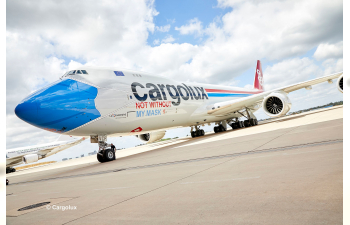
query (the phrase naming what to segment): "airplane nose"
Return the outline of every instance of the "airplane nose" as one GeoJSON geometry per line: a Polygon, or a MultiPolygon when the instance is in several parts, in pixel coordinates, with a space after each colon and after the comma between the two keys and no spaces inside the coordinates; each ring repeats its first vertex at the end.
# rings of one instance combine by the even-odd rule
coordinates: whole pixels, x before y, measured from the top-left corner
{"type": "Polygon", "coordinates": [[[31,123],[37,120],[38,116],[38,111],[37,102],[32,98],[28,98],[24,100],[21,103],[16,106],[15,110],[15,114],[21,119],[29,123],[31,123]]]}
{"type": "Polygon", "coordinates": [[[30,95],[19,103],[15,109],[15,113],[19,118],[28,123],[46,130],[58,133],[63,133],[69,131],[97,118],[100,117],[100,112],[96,109],[94,100],[95,100],[98,91],[96,87],[78,81],[67,79],[66,80],[58,81],[30,95]]]}

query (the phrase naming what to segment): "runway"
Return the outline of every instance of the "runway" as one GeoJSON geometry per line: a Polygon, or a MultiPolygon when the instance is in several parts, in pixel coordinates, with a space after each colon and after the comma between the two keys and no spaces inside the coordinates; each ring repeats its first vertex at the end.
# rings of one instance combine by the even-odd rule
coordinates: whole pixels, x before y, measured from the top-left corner
{"type": "Polygon", "coordinates": [[[102,164],[89,158],[27,170],[9,175],[10,184],[7,188],[7,224],[14,224],[322,224],[341,224],[343,219],[343,107],[333,107],[264,122],[257,126],[239,129],[216,134],[212,133],[198,138],[183,138],[161,144],[130,149],[120,152],[117,160],[102,164]],[[18,211],[18,209],[41,202],[51,202],[46,205],[33,209],[18,211]]]}

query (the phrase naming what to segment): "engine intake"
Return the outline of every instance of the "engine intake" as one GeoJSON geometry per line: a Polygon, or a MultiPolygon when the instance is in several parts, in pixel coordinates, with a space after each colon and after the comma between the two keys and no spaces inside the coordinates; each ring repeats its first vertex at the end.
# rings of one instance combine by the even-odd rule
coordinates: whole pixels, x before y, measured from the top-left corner
{"type": "Polygon", "coordinates": [[[161,139],[165,136],[166,131],[156,131],[158,132],[147,133],[139,135],[137,135],[138,138],[145,142],[150,143],[157,141],[161,139]]]}
{"type": "Polygon", "coordinates": [[[337,83],[338,90],[342,93],[343,93],[343,75],[342,75],[338,78],[337,83]]]}
{"type": "Polygon", "coordinates": [[[269,116],[274,118],[286,115],[291,108],[292,104],[286,93],[282,92],[274,92],[276,93],[272,93],[263,99],[263,109],[265,113],[269,116]]]}
{"type": "Polygon", "coordinates": [[[31,163],[36,162],[40,159],[43,158],[37,154],[30,154],[28,155],[23,156],[22,161],[23,159],[23,162],[27,164],[31,163]]]}

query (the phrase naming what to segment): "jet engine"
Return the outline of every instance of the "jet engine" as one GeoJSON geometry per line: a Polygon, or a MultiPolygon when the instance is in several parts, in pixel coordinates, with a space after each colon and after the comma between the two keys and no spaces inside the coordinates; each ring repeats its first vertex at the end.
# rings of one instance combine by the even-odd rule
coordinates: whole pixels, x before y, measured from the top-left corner
{"type": "Polygon", "coordinates": [[[286,115],[291,108],[292,105],[290,100],[285,92],[274,92],[265,97],[262,104],[263,104],[263,109],[266,114],[270,117],[276,118],[281,116],[286,115]]]}
{"type": "Polygon", "coordinates": [[[28,155],[23,156],[23,158],[22,158],[24,163],[28,164],[31,163],[36,162],[40,159],[43,158],[37,154],[30,154],[28,155]]]}
{"type": "Polygon", "coordinates": [[[343,75],[342,75],[338,78],[337,83],[338,90],[342,93],[343,93],[343,75]]]}
{"type": "Polygon", "coordinates": [[[138,138],[145,142],[150,143],[157,141],[161,139],[165,136],[166,131],[156,131],[158,132],[147,133],[139,135],[137,135],[138,138]]]}

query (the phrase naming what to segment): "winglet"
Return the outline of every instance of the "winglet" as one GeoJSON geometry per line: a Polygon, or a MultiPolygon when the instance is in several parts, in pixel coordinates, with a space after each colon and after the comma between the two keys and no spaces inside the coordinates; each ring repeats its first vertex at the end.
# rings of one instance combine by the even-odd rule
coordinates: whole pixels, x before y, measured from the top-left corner
{"type": "Polygon", "coordinates": [[[260,60],[257,60],[257,64],[255,74],[254,85],[254,89],[260,90],[264,90],[263,84],[264,84],[263,80],[263,76],[260,60]]]}

